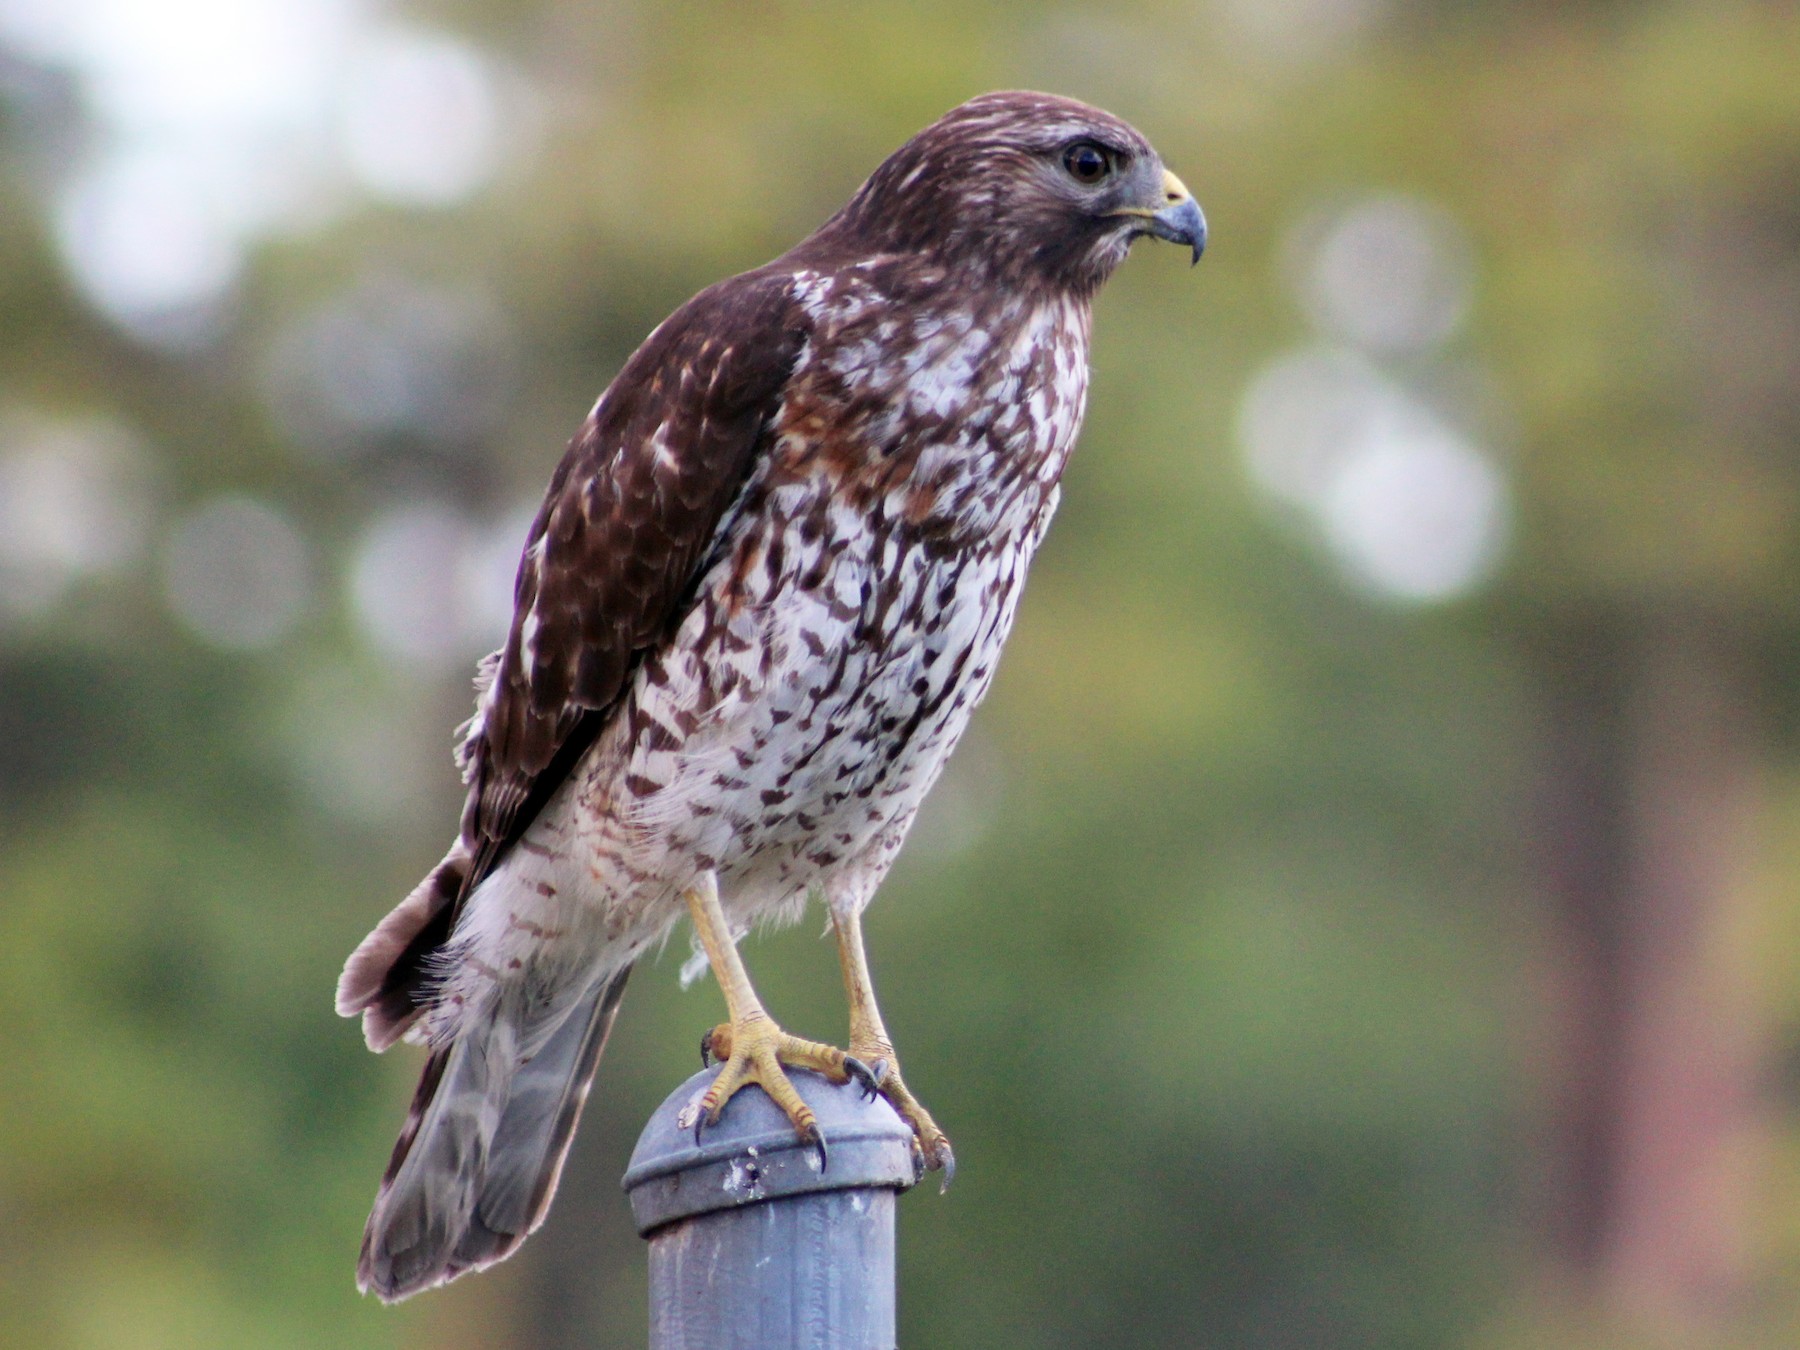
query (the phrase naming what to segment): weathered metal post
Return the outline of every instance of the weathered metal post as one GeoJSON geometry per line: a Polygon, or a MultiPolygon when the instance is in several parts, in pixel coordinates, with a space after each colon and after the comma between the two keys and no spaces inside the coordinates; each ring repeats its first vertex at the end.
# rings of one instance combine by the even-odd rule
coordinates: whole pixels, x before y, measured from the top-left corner
{"type": "Polygon", "coordinates": [[[857,1084],[834,1085],[815,1074],[795,1072],[791,1079],[817,1117],[829,1149],[823,1169],[818,1148],[800,1143],[786,1117],[759,1088],[747,1088],[729,1100],[718,1124],[706,1127],[695,1145],[695,1106],[717,1071],[694,1075],[663,1102],[638,1141],[623,1180],[639,1231],[650,1243],[650,1350],[892,1350],[895,1346],[895,1224],[897,1195],[916,1181],[910,1130],[884,1099],[866,1102],[857,1084]]]}

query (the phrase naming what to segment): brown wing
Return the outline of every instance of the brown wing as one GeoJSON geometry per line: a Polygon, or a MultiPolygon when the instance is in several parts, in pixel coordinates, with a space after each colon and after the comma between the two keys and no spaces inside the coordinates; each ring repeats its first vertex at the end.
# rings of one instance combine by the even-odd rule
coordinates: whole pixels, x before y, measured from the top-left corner
{"type": "Polygon", "coordinates": [[[517,577],[512,627],[461,754],[469,784],[460,846],[420,889],[416,929],[388,967],[372,999],[395,1034],[416,1008],[426,956],[447,940],[464,900],[513,844],[603,727],[643,654],[678,626],[715,544],[720,525],[762,448],[806,333],[787,273],[751,272],[702,291],[663,323],[628,361],[566,450],[532,526],[517,577]]]}

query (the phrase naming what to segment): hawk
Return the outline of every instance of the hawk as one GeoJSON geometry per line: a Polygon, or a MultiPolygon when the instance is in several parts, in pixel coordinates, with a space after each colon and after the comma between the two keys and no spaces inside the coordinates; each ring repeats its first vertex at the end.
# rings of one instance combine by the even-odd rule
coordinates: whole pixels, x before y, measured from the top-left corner
{"type": "Polygon", "coordinates": [[[391,1302],[505,1258],[542,1222],[632,966],[688,914],[725,998],[729,1017],[703,1043],[724,1065],[700,1104],[704,1125],[740,1087],[757,1083],[823,1151],[824,1143],[786,1068],[860,1079],[912,1124],[924,1166],[952,1170],[950,1141],[907,1087],[875,1001],[859,920],[992,677],[1084,411],[1091,300],[1140,236],[1176,241],[1199,258],[1206,232],[1200,208],[1139,132],[1112,115],[1061,96],[1003,91],[958,106],[893,153],[822,228],[775,261],[699,292],[652,333],[604,392],[557,466],[523,548],[508,639],[479,666],[476,708],[456,753],[468,787],[458,838],[445,858],[348,958],[336,999],[377,1052],[404,1038],[429,1047],[423,1074],[366,1226],[358,1285],[391,1302]],[[750,924],[794,917],[821,895],[838,943],[850,1014],[847,1050],[790,1037],[763,1009],[735,948],[750,924]]]}

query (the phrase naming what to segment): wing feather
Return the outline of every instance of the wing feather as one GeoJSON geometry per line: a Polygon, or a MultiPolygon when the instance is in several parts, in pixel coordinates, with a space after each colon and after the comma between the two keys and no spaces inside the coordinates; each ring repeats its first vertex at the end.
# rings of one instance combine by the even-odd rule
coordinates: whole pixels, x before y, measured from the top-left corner
{"type": "Polygon", "coordinates": [[[677,628],[717,542],[720,526],[762,449],[807,334],[790,274],[771,267],[742,275],[701,292],[663,323],[623,367],[569,445],[531,527],[517,576],[512,626],[486,681],[457,759],[468,783],[460,850],[467,856],[453,893],[438,895],[367,1001],[384,1007],[384,1036],[397,1035],[417,1012],[427,981],[427,957],[449,938],[466,897],[485,878],[575,766],[616,707],[644,654],[677,628]]]}

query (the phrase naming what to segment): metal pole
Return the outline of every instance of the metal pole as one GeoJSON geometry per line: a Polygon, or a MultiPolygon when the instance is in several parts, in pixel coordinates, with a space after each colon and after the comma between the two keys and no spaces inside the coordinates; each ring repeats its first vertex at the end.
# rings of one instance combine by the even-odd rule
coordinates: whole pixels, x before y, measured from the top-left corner
{"type": "Polygon", "coordinates": [[[829,1149],[823,1169],[817,1147],[801,1144],[787,1119],[759,1088],[746,1088],[729,1101],[718,1124],[706,1127],[695,1145],[694,1108],[717,1070],[694,1075],[665,1100],[644,1129],[623,1180],[639,1231],[650,1243],[650,1350],[892,1350],[895,1346],[895,1215],[897,1194],[916,1182],[910,1130],[885,1100],[865,1101],[857,1084],[833,1085],[818,1075],[796,1070],[791,1080],[815,1113],[829,1149]]]}

